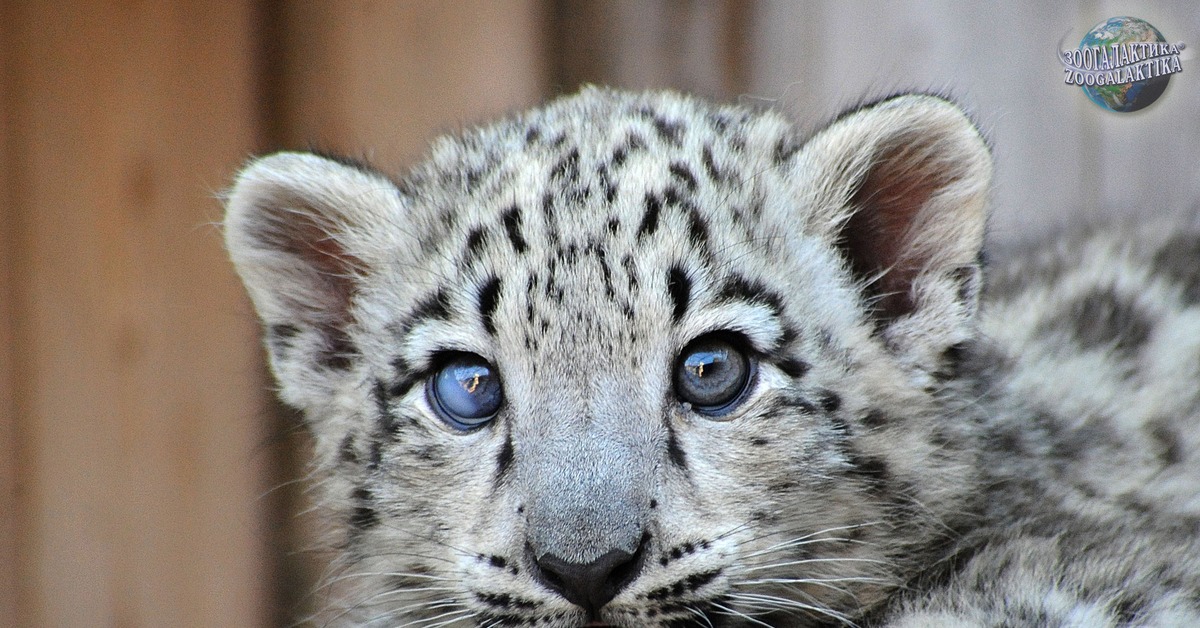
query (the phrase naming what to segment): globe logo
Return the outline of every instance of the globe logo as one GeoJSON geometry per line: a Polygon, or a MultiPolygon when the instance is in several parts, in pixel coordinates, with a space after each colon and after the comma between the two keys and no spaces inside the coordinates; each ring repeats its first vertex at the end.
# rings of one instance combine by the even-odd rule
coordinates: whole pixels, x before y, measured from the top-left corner
{"type": "Polygon", "coordinates": [[[1066,75],[1065,84],[1080,86],[1092,102],[1110,111],[1125,113],[1141,110],[1153,103],[1163,94],[1172,74],[1182,71],[1179,54],[1186,47],[1182,42],[1171,44],[1154,26],[1138,18],[1123,16],[1111,18],[1093,27],[1082,39],[1078,49],[1062,51],[1062,61],[1066,75]]]}

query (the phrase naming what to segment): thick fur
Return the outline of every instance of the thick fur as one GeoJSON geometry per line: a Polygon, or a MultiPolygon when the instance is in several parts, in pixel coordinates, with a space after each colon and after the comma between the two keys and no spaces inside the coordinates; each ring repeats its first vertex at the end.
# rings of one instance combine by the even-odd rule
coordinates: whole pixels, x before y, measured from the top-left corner
{"type": "Polygon", "coordinates": [[[1196,429],[1200,360],[1200,235],[1183,225],[1096,230],[990,256],[986,281],[981,254],[991,164],[989,151],[973,125],[954,105],[934,96],[904,95],[862,106],[807,139],[775,112],[712,105],[673,93],[634,94],[590,88],[521,116],[437,142],[428,161],[397,182],[360,163],[288,152],[254,161],[229,193],[226,240],[265,326],[268,351],[283,399],[303,411],[316,440],[316,472],[342,558],[331,580],[327,622],[351,624],[431,626],[1200,625],[1200,429],[1196,429]],[[756,367],[745,398],[725,416],[705,416],[677,398],[671,378],[679,355],[695,337],[721,331],[741,338],[756,367]],[[493,422],[466,433],[450,427],[432,408],[426,383],[447,351],[477,354],[496,366],[505,400],[493,422]],[[588,564],[613,549],[643,557],[635,576],[602,608],[589,613],[555,591],[537,565],[545,554],[588,564]]]}

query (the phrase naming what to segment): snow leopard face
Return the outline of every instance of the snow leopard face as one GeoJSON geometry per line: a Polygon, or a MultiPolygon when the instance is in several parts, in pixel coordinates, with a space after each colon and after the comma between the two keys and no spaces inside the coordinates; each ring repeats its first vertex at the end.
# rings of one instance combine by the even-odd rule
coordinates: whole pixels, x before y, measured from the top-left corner
{"type": "Polygon", "coordinates": [[[227,244],[265,326],[269,356],[284,400],[302,410],[317,442],[316,463],[343,555],[331,620],[380,624],[530,626],[794,625],[843,619],[903,584],[910,565],[954,529],[971,496],[970,455],[958,428],[970,412],[953,392],[961,349],[973,342],[989,153],[975,128],[954,106],[934,96],[904,95],[861,107],[805,140],[776,113],[707,104],[672,93],[630,94],[591,89],[516,118],[436,143],[429,161],[397,181],[362,164],[310,154],[285,153],[258,159],[242,172],[228,198],[227,244]]]}

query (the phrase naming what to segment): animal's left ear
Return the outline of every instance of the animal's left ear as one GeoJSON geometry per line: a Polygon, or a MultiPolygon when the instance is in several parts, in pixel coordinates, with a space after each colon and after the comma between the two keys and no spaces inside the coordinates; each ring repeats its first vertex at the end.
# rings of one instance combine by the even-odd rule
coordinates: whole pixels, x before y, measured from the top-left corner
{"type": "Polygon", "coordinates": [[[946,351],[975,335],[974,321],[982,282],[980,258],[992,169],[990,152],[978,129],[957,106],[941,98],[924,95],[902,95],[860,108],[843,116],[806,143],[797,157],[795,174],[803,180],[800,188],[822,231],[834,240],[864,293],[874,323],[891,349],[918,366],[936,370],[946,351]]]}

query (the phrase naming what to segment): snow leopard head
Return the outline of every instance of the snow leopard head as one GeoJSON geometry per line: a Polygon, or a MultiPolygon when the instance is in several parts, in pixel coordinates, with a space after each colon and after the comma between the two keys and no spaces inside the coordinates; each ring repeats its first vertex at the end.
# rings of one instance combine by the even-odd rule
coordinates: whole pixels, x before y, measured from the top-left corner
{"type": "Polygon", "coordinates": [[[344,554],[333,618],[349,622],[425,621],[421,625],[541,626],[782,625],[847,618],[901,584],[909,564],[951,530],[970,497],[969,452],[960,435],[968,404],[955,395],[956,359],[974,339],[990,155],[979,133],[958,108],[937,96],[901,95],[856,108],[807,138],[771,111],[715,106],[673,93],[632,94],[591,88],[526,114],[437,142],[428,161],[394,180],[361,163],[311,154],[279,153],[249,163],[228,195],[227,245],[266,329],[266,347],[284,401],[302,410],[315,437],[320,490],[344,554]]]}

